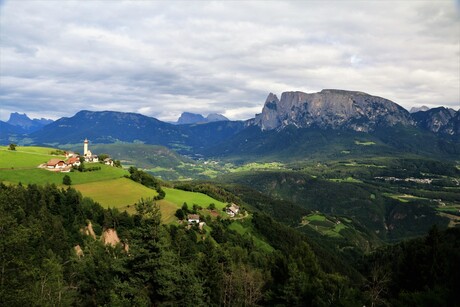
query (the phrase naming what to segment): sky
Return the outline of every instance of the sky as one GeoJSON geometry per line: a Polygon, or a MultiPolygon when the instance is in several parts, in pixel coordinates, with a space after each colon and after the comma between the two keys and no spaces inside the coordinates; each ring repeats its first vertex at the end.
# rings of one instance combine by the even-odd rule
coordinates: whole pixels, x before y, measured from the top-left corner
{"type": "Polygon", "coordinates": [[[27,113],[30,117],[55,119],[73,116],[78,110],[135,112],[167,121],[176,121],[183,111],[205,114],[220,113],[233,120],[248,119],[261,111],[267,95],[272,92],[278,95],[286,91],[316,92],[326,89],[356,90],[389,99],[409,109],[413,106],[444,106],[460,109],[460,0],[436,1],[407,0],[401,1],[162,1],[136,0],[127,1],[95,0],[81,1],[55,0],[0,0],[0,120],[7,120],[11,112],[27,113]]]}

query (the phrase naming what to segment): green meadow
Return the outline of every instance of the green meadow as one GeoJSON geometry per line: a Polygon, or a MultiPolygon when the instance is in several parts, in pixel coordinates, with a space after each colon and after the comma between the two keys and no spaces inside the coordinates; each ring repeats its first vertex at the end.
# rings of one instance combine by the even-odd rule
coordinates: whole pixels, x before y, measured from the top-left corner
{"type": "Polygon", "coordinates": [[[36,168],[30,169],[4,169],[0,170],[0,181],[4,181],[13,183],[34,184],[54,184],[58,185],[62,184],[62,180],[65,175],[70,176],[73,185],[107,180],[119,178],[130,173],[127,171],[122,169],[100,164],[94,164],[94,166],[100,166],[101,170],[89,172],[79,172],[77,171],[66,173],[47,171],[49,170],[36,168]]]}
{"type": "Polygon", "coordinates": [[[228,228],[234,231],[243,236],[248,236],[253,241],[254,245],[267,252],[271,252],[274,250],[273,247],[258,237],[253,234],[252,226],[249,225],[251,225],[250,220],[246,220],[241,222],[239,221],[234,221],[230,224],[228,228]]]}
{"type": "MultiPolygon", "coordinates": [[[[342,222],[334,222],[329,219],[325,216],[321,214],[310,214],[310,215],[303,217],[302,225],[307,225],[318,232],[324,235],[331,237],[341,237],[340,231],[345,229],[348,227],[342,222]]],[[[344,219],[347,223],[352,221],[348,219],[344,219]]]]}
{"type": "Polygon", "coordinates": [[[89,197],[98,202],[104,207],[121,208],[125,209],[129,205],[133,205],[142,198],[153,198],[158,194],[156,190],[151,189],[133,181],[127,178],[117,178],[119,179],[114,179],[94,182],[81,184],[73,185],[74,188],[81,192],[83,196],[89,197]]]}
{"type": "MultiPolygon", "coordinates": [[[[117,178],[119,179],[106,180],[88,183],[73,185],[74,188],[81,192],[83,196],[89,197],[106,207],[116,208],[122,211],[126,210],[129,213],[134,213],[135,209],[134,204],[142,198],[154,198],[158,193],[154,190],[146,187],[127,178],[117,178]]],[[[211,203],[214,203],[218,209],[224,208],[226,204],[218,201],[204,194],[179,190],[170,188],[163,188],[166,194],[165,199],[157,201],[160,206],[163,223],[170,223],[176,221],[175,212],[182,206],[184,202],[188,203],[190,210],[194,203],[205,208],[211,203]]]]}
{"type": "Polygon", "coordinates": [[[185,201],[187,203],[189,208],[192,208],[193,204],[197,204],[203,208],[208,208],[209,204],[214,203],[216,207],[216,209],[221,210],[226,206],[226,203],[217,200],[205,194],[194,192],[185,191],[176,189],[168,188],[164,187],[163,189],[166,193],[165,200],[182,206],[185,201]]]}
{"type": "Polygon", "coordinates": [[[51,152],[55,150],[53,148],[37,147],[17,147],[16,151],[7,150],[5,146],[4,148],[0,149],[0,169],[29,168],[35,168],[53,158],[63,159],[66,157],[62,156],[51,155],[51,152]]]}

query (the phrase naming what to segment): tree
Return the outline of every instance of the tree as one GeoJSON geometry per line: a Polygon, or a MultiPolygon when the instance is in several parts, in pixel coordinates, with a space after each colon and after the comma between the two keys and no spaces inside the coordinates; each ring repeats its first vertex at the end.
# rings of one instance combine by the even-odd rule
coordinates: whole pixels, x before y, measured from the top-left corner
{"type": "Polygon", "coordinates": [[[100,162],[101,160],[101,162],[105,160],[106,158],[110,158],[111,157],[107,154],[103,154],[105,153],[101,154],[98,154],[98,158],[100,162]]]}
{"type": "Polygon", "coordinates": [[[10,144],[9,145],[8,150],[10,150],[15,151],[17,146],[17,145],[12,143],[10,144]]]}
{"type": "Polygon", "coordinates": [[[62,182],[65,186],[66,185],[70,186],[71,184],[71,179],[69,175],[65,175],[63,178],[62,182]]]}
{"type": "Polygon", "coordinates": [[[176,217],[180,220],[186,219],[185,218],[185,214],[183,210],[181,209],[177,209],[176,213],[175,214],[176,217]]]}

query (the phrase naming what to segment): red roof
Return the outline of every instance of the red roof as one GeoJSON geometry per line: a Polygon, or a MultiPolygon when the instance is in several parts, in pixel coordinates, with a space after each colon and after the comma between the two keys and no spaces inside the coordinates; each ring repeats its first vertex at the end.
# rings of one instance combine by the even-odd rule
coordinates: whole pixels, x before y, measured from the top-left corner
{"type": "Polygon", "coordinates": [[[58,159],[52,159],[47,162],[47,166],[54,166],[62,162],[64,164],[66,163],[62,160],[58,159]]]}
{"type": "Polygon", "coordinates": [[[67,161],[68,164],[74,164],[75,162],[79,162],[80,160],[79,158],[75,157],[71,158],[70,157],[67,161]]]}

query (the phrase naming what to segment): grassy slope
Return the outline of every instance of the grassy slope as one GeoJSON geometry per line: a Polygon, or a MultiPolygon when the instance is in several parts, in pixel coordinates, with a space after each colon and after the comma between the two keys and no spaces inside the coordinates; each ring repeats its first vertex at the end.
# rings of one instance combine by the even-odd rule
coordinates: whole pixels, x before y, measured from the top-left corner
{"type": "Polygon", "coordinates": [[[9,168],[35,168],[39,165],[46,162],[51,159],[54,158],[64,159],[64,156],[59,156],[51,155],[51,153],[54,149],[50,148],[40,147],[17,147],[17,151],[12,151],[5,149],[7,147],[0,149],[0,169],[9,168]]]}
{"type": "Polygon", "coordinates": [[[101,170],[90,172],[75,172],[65,173],[53,172],[42,169],[34,168],[36,169],[18,169],[0,170],[0,181],[5,181],[13,183],[34,184],[54,184],[58,185],[62,184],[62,180],[65,175],[70,175],[73,184],[80,184],[114,179],[124,177],[122,176],[129,173],[125,170],[100,164],[95,164],[95,166],[100,166],[101,170]]]}
{"type": "Polygon", "coordinates": [[[256,246],[263,250],[267,252],[271,252],[274,250],[273,247],[269,245],[269,244],[253,234],[254,232],[249,221],[244,221],[242,222],[238,221],[234,221],[229,225],[229,229],[236,231],[237,233],[241,235],[250,237],[253,241],[256,246]]]}
{"type": "Polygon", "coordinates": [[[117,179],[107,180],[75,185],[73,187],[81,192],[83,195],[91,198],[98,202],[105,207],[109,207],[124,208],[128,205],[133,205],[141,198],[152,198],[158,194],[155,190],[146,187],[127,178],[119,178],[117,179]]]}
{"type": "Polygon", "coordinates": [[[166,194],[165,200],[176,204],[180,204],[181,207],[184,202],[188,203],[190,210],[194,203],[204,208],[209,207],[209,204],[214,203],[217,209],[222,210],[226,205],[226,203],[221,202],[207,195],[201,193],[184,191],[170,188],[163,188],[166,194]]]}

